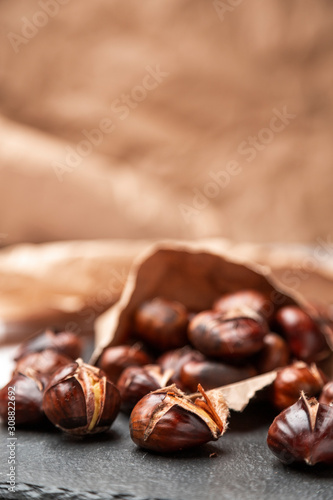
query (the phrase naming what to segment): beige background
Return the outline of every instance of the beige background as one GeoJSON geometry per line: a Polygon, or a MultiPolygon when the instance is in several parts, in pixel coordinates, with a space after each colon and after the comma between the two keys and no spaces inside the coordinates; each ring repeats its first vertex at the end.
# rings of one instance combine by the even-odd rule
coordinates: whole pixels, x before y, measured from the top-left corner
{"type": "Polygon", "coordinates": [[[328,239],[332,227],[333,191],[332,163],[333,155],[332,127],[333,121],[333,4],[328,0],[268,0],[224,1],[229,10],[217,12],[212,1],[169,0],[164,1],[53,0],[53,14],[40,16],[42,1],[24,0],[0,3],[1,46],[0,56],[0,244],[24,241],[36,242],[76,238],[227,237],[237,241],[270,242],[315,242],[318,236],[328,239]],[[113,122],[114,128],[71,172],[64,173],[60,183],[53,167],[55,161],[64,162],[67,146],[77,149],[84,136],[82,131],[96,128],[105,117],[113,122]],[[194,189],[204,191],[212,180],[208,172],[225,172],[230,161],[237,162],[237,175],[232,175],[227,186],[213,190],[214,197],[199,200],[203,207],[186,221],[179,210],[180,203],[193,208],[194,189]],[[124,94],[134,94],[147,75],[147,66],[154,69],[157,65],[168,75],[140,101],[136,101],[125,120],[114,107],[124,94]],[[284,109],[295,117],[280,132],[262,132],[270,124],[276,108],[280,112],[284,109]],[[252,160],[243,152],[249,138],[258,135],[269,142],[259,142],[260,149],[252,160]],[[17,46],[12,40],[30,23],[42,23],[47,22],[17,46]]]}

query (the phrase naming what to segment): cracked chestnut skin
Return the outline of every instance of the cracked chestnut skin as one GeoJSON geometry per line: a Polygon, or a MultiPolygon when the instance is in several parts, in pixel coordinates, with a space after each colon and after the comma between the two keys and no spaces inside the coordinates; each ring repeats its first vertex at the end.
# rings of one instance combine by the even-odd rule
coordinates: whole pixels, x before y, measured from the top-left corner
{"type": "Polygon", "coordinates": [[[226,429],[227,425],[228,410],[224,400],[220,406],[220,410],[212,413],[203,401],[194,403],[175,386],[171,386],[157,390],[147,395],[139,401],[132,411],[130,418],[130,434],[134,443],[140,447],[150,451],[165,453],[178,451],[198,446],[213,440],[217,440],[226,429]]]}
{"type": "Polygon", "coordinates": [[[189,340],[194,346],[194,347],[207,356],[228,360],[240,360],[250,356],[260,351],[264,345],[264,338],[268,331],[268,326],[265,320],[259,315],[253,311],[247,308],[233,310],[226,313],[221,313],[217,311],[204,311],[196,315],[190,323],[188,333],[189,340]]]}
{"type": "Polygon", "coordinates": [[[270,320],[274,312],[274,306],[273,304],[266,295],[254,289],[245,289],[230,293],[225,294],[215,301],[213,307],[214,310],[225,313],[233,309],[246,306],[252,309],[264,317],[268,321],[270,320]]]}
{"type": "Polygon", "coordinates": [[[118,414],[120,407],[120,395],[118,390],[114,385],[99,368],[83,363],[81,359],[62,368],[54,374],[45,390],[43,398],[43,408],[46,415],[53,424],[65,432],[77,435],[95,434],[108,430],[118,414]]]}
{"type": "Polygon", "coordinates": [[[300,399],[293,405],[289,407],[277,416],[270,427],[268,432],[267,441],[268,446],[272,453],[278,457],[280,461],[286,464],[290,464],[294,462],[304,462],[309,465],[314,465],[319,462],[324,464],[333,465],[333,406],[318,403],[318,401],[314,398],[308,400],[302,392],[300,399]]]}
{"type": "Polygon", "coordinates": [[[82,340],[75,334],[69,331],[56,332],[51,329],[46,329],[44,332],[27,340],[26,342],[22,343],[15,357],[15,361],[17,361],[21,358],[31,353],[44,351],[46,349],[51,349],[74,360],[80,357],[82,353],[82,340]]]}
{"type": "Polygon", "coordinates": [[[67,356],[61,354],[51,349],[46,349],[40,352],[33,352],[26,355],[22,357],[17,361],[14,373],[29,373],[29,370],[34,370],[37,376],[43,379],[47,379],[60,368],[72,362],[71,358],[67,356]]]}

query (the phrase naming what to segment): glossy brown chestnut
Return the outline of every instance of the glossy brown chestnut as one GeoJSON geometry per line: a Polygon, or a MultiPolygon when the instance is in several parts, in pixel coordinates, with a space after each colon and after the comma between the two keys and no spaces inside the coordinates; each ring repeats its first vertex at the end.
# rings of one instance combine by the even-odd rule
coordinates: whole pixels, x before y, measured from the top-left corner
{"type": "Polygon", "coordinates": [[[134,366],[143,366],[152,363],[152,359],[143,349],[141,343],[137,343],[133,345],[122,345],[110,347],[105,349],[98,361],[97,366],[103,370],[111,381],[116,384],[121,374],[127,367],[134,366]]]}
{"type": "Polygon", "coordinates": [[[270,320],[274,312],[274,306],[267,296],[260,292],[254,289],[244,289],[231,293],[225,294],[214,302],[213,309],[220,312],[225,313],[229,312],[231,310],[244,307],[248,307],[264,317],[268,321],[270,320]]]}
{"type": "Polygon", "coordinates": [[[78,338],[75,334],[69,331],[56,332],[50,329],[48,329],[40,334],[31,338],[27,342],[22,343],[15,357],[15,361],[17,361],[28,354],[35,352],[40,352],[46,349],[51,349],[72,359],[73,360],[82,355],[82,340],[78,338]]]}
{"type": "Polygon", "coordinates": [[[23,357],[18,360],[15,368],[14,373],[22,373],[24,374],[28,372],[32,369],[36,372],[36,377],[43,376],[50,376],[56,371],[63,366],[67,365],[73,361],[67,356],[60,354],[55,351],[51,349],[46,349],[46,350],[39,352],[30,353],[23,357]]]}
{"type": "Polygon", "coordinates": [[[301,391],[303,391],[309,396],[315,396],[320,393],[326,381],[326,378],[323,373],[319,370],[315,364],[307,365],[303,362],[300,361],[279,370],[276,378],[273,384],[273,402],[276,407],[281,410],[293,405],[299,398],[301,391]]]}
{"type": "MultiPolygon", "coordinates": [[[[172,370],[172,374],[170,379],[170,383],[176,384],[178,388],[184,390],[185,388],[182,383],[181,378],[181,371],[184,365],[192,361],[203,361],[207,359],[203,354],[198,351],[193,349],[189,346],[185,346],[185,347],[169,351],[168,351],[162,355],[156,360],[157,364],[161,366],[163,372],[172,370]]],[[[196,391],[197,383],[194,390],[196,391]]]]}
{"type": "Polygon", "coordinates": [[[240,381],[256,375],[257,373],[255,369],[249,365],[237,367],[220,362],[205,360],[207,361],[197,362],[195,361],[189,362],[182,367],[181,374],[181,382],[184,387],[191,392],[195,392],[199,383],[208,390],[221,386],[226,385],[240,381]]]}
{"type": "Polygon", "coordinates": [[[333,404],[333,381],[330,381],[324,386],[319,399],[319,402],[323,404],[333,404]]]}
{"type": "Polygon", "coordinates": [[[131,437],[135,444],[145,449],[162,453],[178,451],[201,445],[209,441],[218,439],[224,432],[227,426],[228,409],[222,395],[215,399],[210,399],[200,386],[199,389],[205,399],[198,399],[194,402],[174,385],[149,393],[137,403],[132,412],[130,419],[130,431],[131,437]]]}
{"type": "Polygon", "coordinates": [[[277,416],[268,430],[267,443],[269,448],[283,463],[288,464],[295,462],[304,462],[309,465],[314,465],[320,462],[331,465],[333,465],[333,406],[323,404],[319,404],[315,398],[309,399],[308,400],[302,392],[300,399],[277,416]]]}
{"type": "Polygon", "coordinates": [[[138,401],[143,397],[150,392],[166,386],[170,383],[170,377],[173,373],[170,369],[163,373],[161,367],[157,365],[147,365],[143,367],[135,366],[126,368],[123,372],[118,381],[117,385],[121,398],[121,409],[127,412],[131,411],[138,401]]]}
{"type": "Polygon", "coordinates": [[[136,312],[134,319],[135,330],[140,339],[148,343],[147,344],[160,352],[181,347],[187,344],[187,337],[188,315],[187,309],[181,304],[175,301],[169,301],[158,297],[142,304],[136,312]]]}
{"type": "Polygon", "coordinates": [[[288,345],[286,341],[279,335],[275,333],[271,332],[264,337],[263,342],[263,347],[257,355],[255,359],[255,364],[260,374],[261,373],[265,373],[276,369],[288,365],[290,358],[290,350],[288,345]]]}
{"type": "Polygon", "coordinates": [[[227,360],[237,360],[246,358],[259,351],[263,348],[265,335],[268,333],[268,326],[265,320],[259,315],[248,308],[244,308],[222,313],[215,311],[205,311],[197,314],[190,324],[188,334],[190,342],[194,345],[194,347],[207,356],[219,358],[227,360]]]}
{"type": "Polygon", "coordinates": [[[327,356],[328,348],[325,338],[318,324],[303,310],[296,306],[287,306],[282,308],[276,313],[275,320],[276,324],[286,338],[290,347],[292,354],[298,359],[308,362],[318,361],[327,356]]]}
{"type": "Polygon", "coordinates": [[[98,433],[108,430],[120,410],[120,395],[118,390],[114,385],[99,368],[86,364],[79,358],[77,361],[60,369],[54,374],[45,390],[43,400],[43,408],[46,415],[53,424],[65,432],[77,435],[82,435],[98,433]]]}
{"type": "Polygon", "coordinates": [[[20,426],[35,424],[39,424],[45,420],[45,416],[42,408],[43,388],[43,384],[36,376],[32,369],[30,372],[25,374],[16,373],[8,384],[0,390],[0,416],[3,421],[7,423],[8,415],[14,415],[8,412],[13,410],[15,413],[15,425],[20,426]]]}

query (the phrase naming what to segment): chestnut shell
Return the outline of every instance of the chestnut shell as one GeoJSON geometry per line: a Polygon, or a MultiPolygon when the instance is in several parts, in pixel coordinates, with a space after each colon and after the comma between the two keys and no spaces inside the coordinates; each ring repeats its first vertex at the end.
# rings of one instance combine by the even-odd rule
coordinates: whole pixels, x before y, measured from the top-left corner
{"type": "Polygon", "coordinates": [[[147,439],[144,439],[144,434],[156,409],[165,399],[166,394],[157,394],[152,393],[147,395],[139,401],[132,411],[130,422],[130,431],[131,437],[135,444],[143,448],[159,452],[170,452],[177,451],[201,445],[215,439],[210,430],[204,421],[194,414],[189,412],[178,406],[172,408],[159,420],[154,429],[147,439]]]}
{"type": "Polygon", "coordinates": [[[196,349],[208,356],[224,359],[236,360],[248,357],[256,353],[262,349],[263,345],[263,340],[268,331],[268,325],[257,313],[251,312],[248,310],[236,310],[226,314],[215,311],[204,311],[196,315],[190,323],[188,333],[189,339],[196,349]]]}
{"type": "Polygon", "coordinates": [[[56,332],[50,329],[48,329],[43,332],[27,340],[26,342],[22,343],[15,357],[15,361],[16,361],[30,353],[36,352],[40,352],[46,349],[51,349],[56,351],[61,354],[65,355],[74,360],[81,356],[82,352],[82,340],[75,334],[69,331],[56,332]]]}
{"type": "Polygon", "coordinates": [[[97,363],[98,367],[102,369],[113,383],[116,384],[120,376],[125,369],[131,366],[143,366],[152,362],[151,358],[142,348],[138,343],[134,345],[122,345],[109,347],[104,350],[97,363]]]}
{"type": "Polygon", "coordinates": [[[120,395],[118,390],[100,369],[86,364],[80,359],[60,369],[54,374],[45,390],[43,400],[43,408],[46,415],[53,424],[62,430],[69,433],[79,435],[93,434],[108,430],[120,410],[120,395]]]}
{"type": "Polygon", "coordinates": [[[177,451],[198,446],[212,440],[217,440],[225,431],[227,427],[227,420],[229,413],[225,399],[221,393],[206,393],[200,385],[197,387],[202,396],[198,398],[194,402],[174,385],[159,389],[149,394],[140,400],[134,408],[130,417],[130,432],[132,440],[139,446],[145,449],[162,453],[177,451]]]}
{"type": "Polygon", "coordinates": [[[282,331],[286,338],[290,347],[292,354],[298,359],[308,362],[317,361],[326,357],[328,352],[328,347],[325,337],[320,328],[319,324],[308,314],[297,306],[284,306],[276,314],[275,319],[277,327],[282,331]]]}
{"type": "Polygon", "coordinates": [[[6,423],[8,416],[8,388],[15,386],[15,423],[19,426],[42,423],[46,419],[42,407],[43,391],[42,383],[32,375],[30,376],[16,372],[13,376],[10,382],[0,390],[0,416],[6,423]]]}
{"type": "Polygon", "coordinates": [[[225,313],[236,308],[247,306],[263,316],[268,321],[270,320],[274,312],[274,306],[267,296],[260,292],[254,289],[245,289],[230,293],[225,294],[214,302],[213,309],[220,312],[225,313]]]}
{"type": "Polygon", "coordinates": [[[315,398],[307,400],[303,392],[300,398],[294,405],[289,407],[277,416],[270,427],[268,432],[267,441],[268,447],[283,463],[288,464],[295,462],[304,462],[309,465],[313,465],[319,462],[331,465],[333,464],[333,406],[318,403],[315,398]]]}
{"type": "Polygon", "coordinates": [[[151,347],[160,352],[181,347],[187,344],[188,311],[183,304],[175,301],[171,301],[158,297],[148,301],[144,302],[137,310],[134,317],[134,325],[137,336],[151,347]]]}

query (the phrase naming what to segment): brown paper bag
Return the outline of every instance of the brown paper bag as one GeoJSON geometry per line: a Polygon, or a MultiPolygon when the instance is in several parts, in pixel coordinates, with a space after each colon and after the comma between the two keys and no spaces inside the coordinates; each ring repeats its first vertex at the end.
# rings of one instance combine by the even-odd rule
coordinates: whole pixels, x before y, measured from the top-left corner
{"type": "MultiPolygon", "coordinates": [[[[309,308],[309,303],[301,294],[277,282],[268,268],[247,261],[234,255],[233,259],[228,251],[216,251],[216,242],[189,244],[175,243],[154,245],[136,260],[119,301],[109,310],[100,316],[96,323],[96,348],[91,361],[95,362],[105,347],[124,342],[131,333],[133,313],[143,301],[159,296],[181,302],[191,311],[196,312],[210,308],[214,300],[222,294],[248,288],[253,288],[265,293],[276,306],[295,304],[309,308]]],[[[274,380],[276,374],[271,372],[242,383],[234,384],[226,389],[230,407],[236,410],[242,410],[254,394],[274,380]]],[[[333,330],[327,329],[326,334],[329,342],[333,330]]],[[[333,364],[326,361],[328,371],[333,364]]]]}

